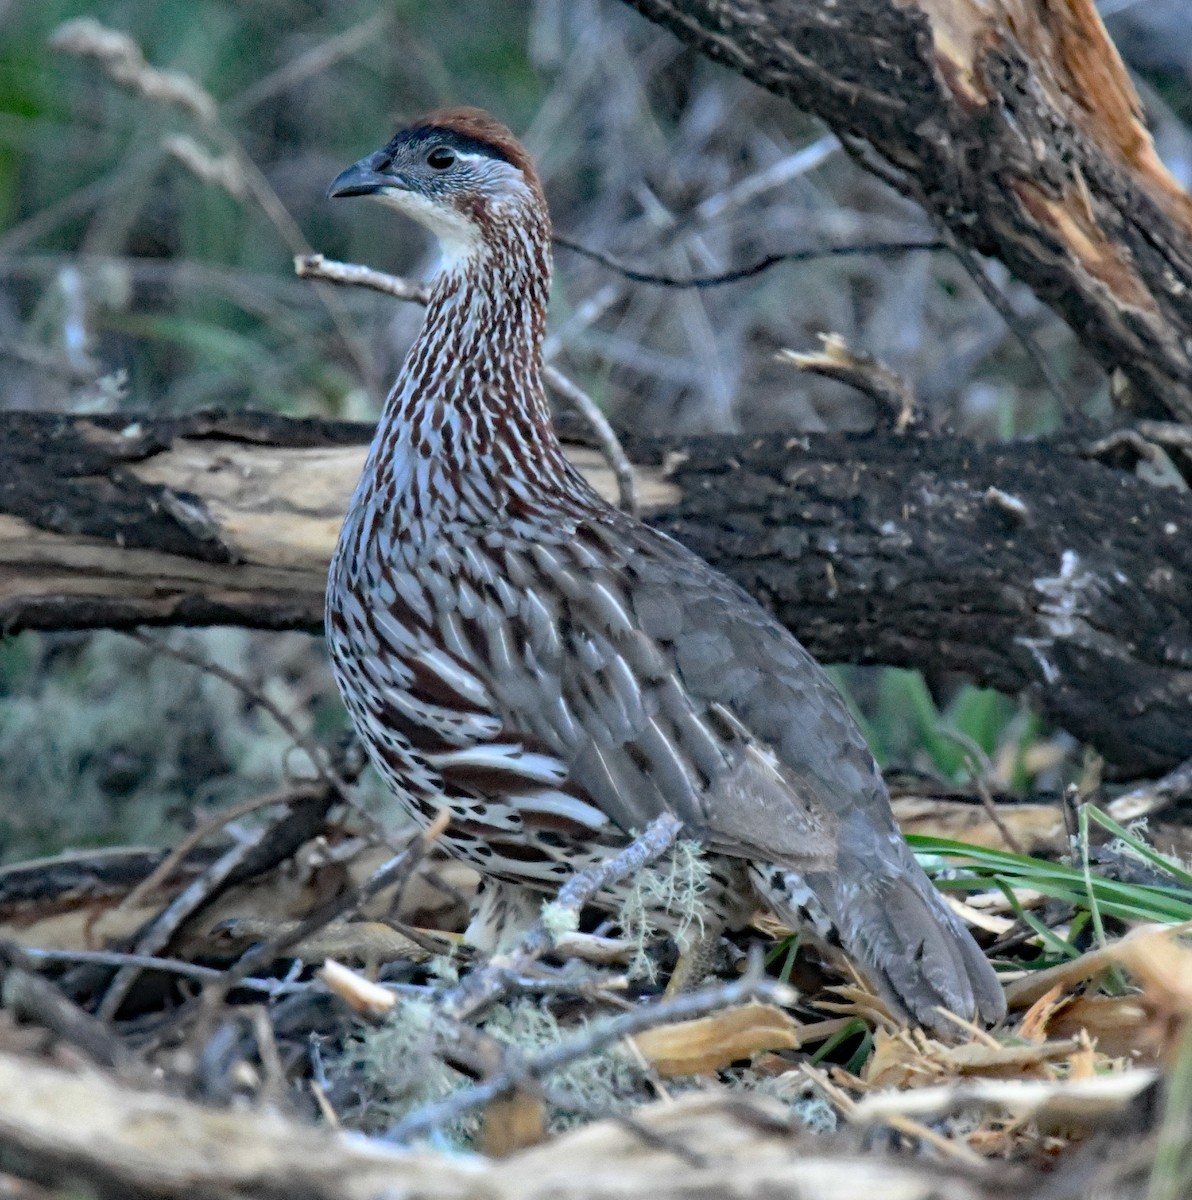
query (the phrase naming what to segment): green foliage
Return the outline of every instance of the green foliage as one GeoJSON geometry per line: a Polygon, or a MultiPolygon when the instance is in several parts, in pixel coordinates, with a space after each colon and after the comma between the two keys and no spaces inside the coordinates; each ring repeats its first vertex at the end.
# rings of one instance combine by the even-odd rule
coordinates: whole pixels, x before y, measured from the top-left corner
{"type": "Polygon", "coordinates": [[[1003,785],[1020,791],[1031,783],[1025,766],[1026,752],[1039,736],[1042,724],[1037,717],[997,691],[966,685],[959,688],[943,709],[939,708],[920,672],[887,667],[878,672],[869,703],[862,708],[854,698],[852,683],[861,677],[856,669],[835,668],[832,676],[860,721],[874,755],[883,767],[906,764],[924,768],[943,778],[959,782],[968,780],[974,771],[994,757],[1005,758],[1013,765],[1003,785]]]}
{"type": "Polygon", "coordinates": [[[1183,1200],[1192,1193],[1192,1138],[1189,1127],[1189,1115],[1192,1111],[1192,1022],[1185,1027],[1175,1060],[1171,1065],[1163,1097],[1164,1113],[1159,1127],[1146,1200],[1183,1200]]]}
{"type": "Polygon", "coordinates": [[[1103,918],[1173,924],[1192,920],[1192,875],[1180,865],[1154,851],[1138,835],[1125,830],[1096,808],[1085,806],[1086,818],[1112,831],[1128,851],[1173,880],[1165,885],[1124,882],[1099,876],[1089,868],[1087,857],[1087,822],[1075,864],[1052,862],[1006,851],[982,848],[945,839],[910,835],[908,841],[941,889],[973,893],[998,888],[1005,894],[1016,916],[1033,929],[1046,950],[1043,957],[1023,964],[1038,967],[1080,953],[1074,943],[1082,927],[1091,921],[1097,928],[1103,918]],[[1018,892],[1034,891],[1071,907],[1073,915],[1067,940],[1060,936],[1017,900],[1018,892]]]}
{"type": "Polygon", "coordinates": [[[853,1073],[858,1073],[873,1049],[873,1037],[865,1022],[858,1018],[848,1022],[845,1026],[822,1043],[810,1059],[811,1065],[817,1065],[851,1041],[856,1040],[858,1044],[845,1063],[845,1069],[853,1073]]]}
{"type": "MultiPolygon", "coordinates": [[[[221,0],[105,0],[85,6],[86,15],[135,39],[151,67],[186,73],[219,104],[219,126],[211,130],[184,111],[133,93],[106,77],[98,64],[54,50],[49,37],[62,21],[80,15],[77,2],[46,0],[0,11],[0,231],[11,230],[24,250],[24,218],[34,218],[36,250],[112,256],[128,276],[120,299],[95,295],[90,267],[83,267],[91,351],[128,369],[133,382],[130,406],[179,411],[217,404],[252,405],[290,413],[327,412],[357,383],[367,351],[344,344],[357,336],[358,322],[341,316],[349,307],[378,316],[390,308],[375,297],[334,298],[341,315],[328,327],[318,291],[293,279],[294,230],[330,253],[364,260],[365,247],[347,244],[362,227],[373,252],[389,243],[364,226],[334,220],[322,194],[328,177],[376,141],[396,110],[409,115],[441,102],[487,102],[515,121],[529,119],[542,94],[542,81],[525,56],[527,9],[513,0],[391,6],[356,0],[322,9],[294,0],[236,7],[221,0]],[[255,198],[233,196],[193,176],[164,146],[170,134],[185,134],[217,158],[239,143],[256,163],[293,223],[276,222],[255,198]],[[362,24],[373,31],[353,52],[288,89],[252,94],[271,73],[362,24]],[[356,365],[355,378],[325,368],[346,356],[356,365]],[[160,281],[166,264],[179,268],[163,287],[160,281]]],[[[377,264],[408,269],[424,243],[412,234],[400,259],[377,264]]],[[[58,287],[51,270],[35,278],[42,304],[58,287]]]]}

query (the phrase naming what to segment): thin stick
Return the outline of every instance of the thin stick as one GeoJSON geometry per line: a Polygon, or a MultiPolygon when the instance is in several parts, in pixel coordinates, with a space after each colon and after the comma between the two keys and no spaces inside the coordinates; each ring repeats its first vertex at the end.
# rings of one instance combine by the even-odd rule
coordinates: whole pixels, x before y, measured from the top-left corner
{"type": "Polygon", "coordinates": [[[750,279],[782,263],[805,263],[829,258],[867,256],[887,256],[917,251],[935,252],[951,248],[948,243],[938,239],[927,241],[878,241],[816,248],[769,254],[751,264],[712,275],[683,277],[634,269],[610,256],[556,234],[552,241],[557,245],[601,265],[634,283],[676,289],[704,289],[718,287],[750,279]]]}
{"type": "Polygon", "coordinates": [[[488,1079],[435,1104],[422,1107],[395,1125],[385,1135],[387,1140],[401,1142],[436,1129],[503,1096],[529,1080],[537,1079],[607,1046],[663,1024],[698,1018],[719,1010],[755,1000],[782,1005],[794,1003],[794,990],[774,979],[762,977],[752,972],[740,980],[646,1005],[603,1021],[534,1055],[522,1059],[511,1053],[507,1055],[507,1065],[488,1079]]]}
{"type": "Polygon", "coordinates": [[[1148,817],[1192,796],[1192,759],[1189,759],[1159,779],[1143,785],[1117,797],[1106,806],[1107,813],[1120,824],[1127,824],[1133,821],[1148,817]]]}
{"type": "Polygon", "coordinates": [[[802,371],[836,380],[854,388],[871,397],[879,405],[880,416],[894,431],[901,434],[916,421],[919,407],[910,384],[884,363],[870,355],[852,350],[838,333],[820,334],[823,349],[812,352],[800,352],[788,349],[779,350],[777,360],[789,363],[802,371]]]}
{"type": "MultiPolygon", "coordinates": [[[[147,971],[159,971],[203,982],[220,978],[223,972],[216,968],[208,967],[174,958],[157,957],[152,955],[109,951],[99,951],[26,948],[21,951],[32,960],[53,963],[74,963],[118,967],[134,967],[147,971]]],[[[255,982],[263,986],[278,981],[259,980],[255,982]]]]}
{"type": "MultiPolygon", "coordinates": [[[[138,941],[135,950],[136,956],[151,956],[166,945],[177,930],[257,849],[259,839],[251,839],[231,847],[197,879],[179,893],[174,899],[153,921],[138,941]]],[[[103,1020],[113,1020],[141,972],[140,966],[127,965],[118,970],[96,1010],[96,1015],[103,1020]]]]}
{"type": "Polygon", "coordinates": [[[249,680],[201,656],[179,648],[134,629],[126,635],[150,648],[196,668],[236,689],[254,705],[263,709],[308,757],[319,777],[344,801],[350,796],[350,789],[329,764],[324,762],[324,752],[319,743],[299,729],[293,719],[249,680]]]}
{"type": "Polygon", "coordinates": [[[357,910],[372,896],[394,884],[404,884],[449,824],[450,814],[443,809],[433,822],[410,842],[404,849],[385,863],[365,881],[328,901],[307,918],[280,932],[274,937],[248,950],[233,966],[223,973],[218,991],[223,994],[238,984],[252,971],[266,967],[287,949],[315,934],[335,919],[357,910]]]}
{"type": "Polygon", "coordinates": [[[983,776],[978,773],[972,773],[973,781],[986,814],[997,829],[1008,849],[1013,853],[1025,856],[1026,850],[999,813],[996,803],[983,776]]]}
{"type": "Polygon", "coordinates": [[[106,1024],[74,1003],[53,983],[26,966],[34,956],[14,946],[5,947],[4,957],[9,960],[5,965],[2,989],[3,1006],[14,1018],[35,1023],[83,1051],[93,1061],[103,1066],[128,1070],[132,1064],[127,1048],[106,1024]]]}
{"type": "Polygon", "coordinates": [[[369,18],[303,51],[274,71],[257,80],[224,106],[224,114],[240,117],[262,102],[316,75],[322,75],[339,60],[381,43],[393,14],[385,8],[369,18]]]}
{"type": "MultiPolygon", "coordinates": [[[[616,855],[596,862],[573,876],[559,891],[551,907],[554,914],[578,918],[583,906],[609,884],[634,876],[673,845],[682,829],[682,823],[670,813],[663,813],[654,820],[640,836],[616,855]]],[[[443,998],[442,1011],[456,1019],[465,1019],[481,1011],[510,991],[513,979],[554,946],[554,936],[548,929],[544,918],[539,918],[504,959],[473,972],[443,998]]]]}
{"type": "Polygon", "coordinates": [[[213,834],[231,822],[260,809],[279,804],[299,802],[304,799],[313,798],[318,794],[313,788],[286,790],[257,797],[227,809],[218,811],[184,837],[149,875],[133,888],[117,905],[117,910],[133,908],[168,879],[192,850],[213,834]]]}
{"type": "MultiPolygon", "coordinates": [[[[143,971],[170,974],[201,983],[217,983],[223,978],[224,972],[217,968],[209,967],[175,958],[108,951],[65,950],[22,947],[20,952],[33,962],[84,964],[117,967],[136,967],[143,971]]],[[[237,981],[236,988],[261,992],[272,998],[279,996],[325,989],[325,985],[316,980],[304,981],[290,981],[264,977],[249,976],[237,981]]]]}
{"type": "Polygon", "coordinates": [[[617,481],[620,507],[634,517],[640,516],[640,506],[633,469],[610,422],[588,394],[555,367],[545,364],[543,370],[543,377],[546,384],[573,407],[589,425],[607,462],[612,470],[617,481]]]}
{"type": "Polygon", "coordinates": [[[362,286],[399,299],[425,305],[429,301],[430,289],[423,285],[361,265],[326,259],[321,252],[294,257],[294,270],[298,278],[319,280],[346,286],[362,286]]]}
{"type": "Polygon", "coordinates": [[[1066,412],[1071,411],[1075,406],[1052,369],[1046,354],[1031,331],[1015,311],[1007,298],[987,275],[974,252],[953,236],[945,227],[950,249],[987,301],[997,312],[1035,366],[1048,389],[1066,412]]]}
{"type": "Polygon", "coordinates": [[[984,1172],[991,1171],[991,1163],[964,1143],[948,1138],[920,1122],[901,1114],[891,1114],[885,1120],[885,1124],[908,1137],[914,1138],[933,1147],[939,1152],[955,1161],[984,1172]]]}

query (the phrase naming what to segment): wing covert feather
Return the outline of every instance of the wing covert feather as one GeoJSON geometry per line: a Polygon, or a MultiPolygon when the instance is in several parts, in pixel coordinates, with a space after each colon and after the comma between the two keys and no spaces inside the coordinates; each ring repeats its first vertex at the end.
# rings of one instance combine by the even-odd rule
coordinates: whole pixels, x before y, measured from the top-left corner
{"type": "MultiPolygon", "coordinates": [[[[509,727],[548,745],[570,765],[570,781],[625,831],[642,828],[659,812],[672,811],[713,848],[735,856],[779,862],[801,870],[831,869],[840,825],[881,786],[873,760],[835,687],[797,641],[741,589],[668,537],[636,523],[581,521],[550,547],[537,544],[529,555],[508,549],[507,575],[522,593],[515,610],[502,615],[513,624],[516,652],[497,663],[488,682],[509,727]]],[[[879,801],[876,821],[894,830],[886,806],[879,801]]]]}

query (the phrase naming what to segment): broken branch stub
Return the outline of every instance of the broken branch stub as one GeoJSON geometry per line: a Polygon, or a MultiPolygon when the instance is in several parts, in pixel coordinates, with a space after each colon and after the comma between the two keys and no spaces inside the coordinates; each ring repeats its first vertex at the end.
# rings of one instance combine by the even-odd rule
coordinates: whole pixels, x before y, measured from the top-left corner
{"type": "Polygon", "coordinates": [[[868,167],[916,200],[965,247],[999,258],[1065,319],[1088,351],[1109,371],[1120,371],[1129,385],[1118,398],[1144,415],[1192,418],[1192,202],[1160,163],[1143,121],[1140,102],[1091,0],[852,0],[830,5],[814,0],[629,0],[632,6],[703,52],[827,122],[868,167]]]}

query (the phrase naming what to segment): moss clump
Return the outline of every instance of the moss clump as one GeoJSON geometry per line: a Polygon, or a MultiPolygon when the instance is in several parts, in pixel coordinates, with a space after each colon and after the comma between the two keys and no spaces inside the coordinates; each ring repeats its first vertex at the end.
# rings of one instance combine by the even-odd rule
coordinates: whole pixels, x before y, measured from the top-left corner
{"type": "MultiPolygon", "coordinates": [[[[574,1061],[552,1073],[547,1082],[549,1091],[556,1100],[566,1097],[566,1102],[574,1107],[551,1105],[548,1116],[550,1129],[557,1131],[592,1116],[634,1107],[645,1098],[642,1088],[644,1080],[642,1068],[632,1056],[617,1044],[574,1061]]],[[[538,1000],[524,999],[495,1009],[483,1025],[486,1033],[528,1055],[549,1048],[567,1037],[581,1035],[588,1022],[564,1030],[553,1013],[538,1000]]]]}
{"type": "MultiPolygon", "coordinates": [[[[346,1114],[351,1123],[373,1134],[386,1129],[421,1108],[437,1102],[470,1085],[468,1078],[443,1063],[435,1053],[451,1035],[442,1030],[433,998],[405,998],[382,1026],[364,1030],[349,1040],[331,1075],[354,1093],[358,1103],[356,1115],[346,1114]]],[[[631,1108],[645,1099],[643,1070],[633,1057],[617,1045],[576,1060],[558,1069],[545,1081],[552,1103],[548,1115],[551,1130],[563,1129],[591,1116],[631,1108]]],[[[483,1033],[529,1057],[585,1030],[585,1021],[565,1029],[541,999],[521,999],[492,1008],[480,1026],[483,1033]]],[[[469,1112],[437,1129],[431,1140],[441,1147],[462,1150],[475,1146],[482,1120],[481,1112],[469,1112]]]]}
{"type": "Polygon", "coordinates": [[[712,876],[701,845],[693,841],[679,841],[667,856],[639,873],[622,906],[618,917],[625,939],[636,949],[627,971],[631,978],[655,980],[656,968],[647,950],[660,934],[657,918],[662,912],[670,916],[665,932],[670,932],[680,950],[687,948],[693,937],[703,935],[708,910],[706,900],[712,876]]]}
{"type": "MultiPolygon", "coordinates": [[[[418,1108],[440,1101],[469,1084],[468,1080],[436,1057],[438,1013],[431,998],[404,998],[382,1026],[366,1029],[348,1040],[339,1061],[332,1067],[331,1075],[354,1091],[360,1107],[350,1123],[370,1133],[379,1133],[418,1108]]],[[[433,1140],[446,1148],[465,1149],[473,1143],[479,1128],[479,1114],[472,1112],[437,1130],[433,1140]]]]}

